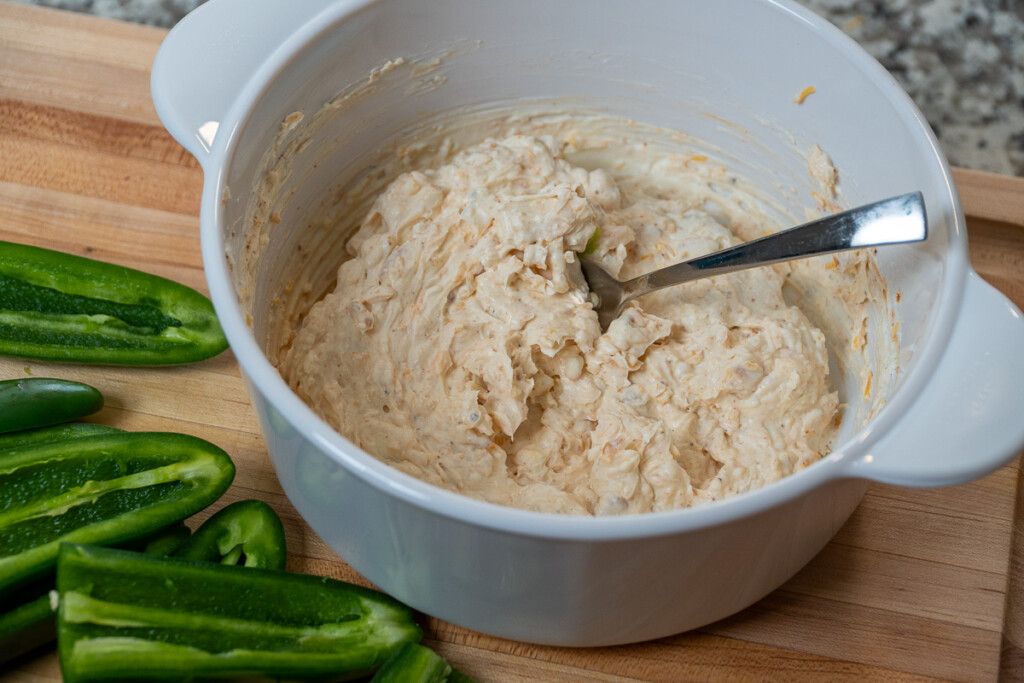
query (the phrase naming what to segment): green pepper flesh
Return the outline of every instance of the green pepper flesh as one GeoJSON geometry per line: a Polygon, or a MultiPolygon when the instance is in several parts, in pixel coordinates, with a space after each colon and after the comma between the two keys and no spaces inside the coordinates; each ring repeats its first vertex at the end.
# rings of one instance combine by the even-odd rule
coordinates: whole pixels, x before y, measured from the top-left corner
{"type": "Polygon", "coordinates": [[[306,678],[346,680],[372,674],[405,642],[417,642],[422,634],[408,607],[377,591],[322,577],[279,571],[154,557],[131,552],[65,543],[59,553],[57,577],[60,605],[58,613],[58,645],[62,672],[67,683],[101,680],[180,680],[192,677],[256,675],[272,678],[306,678]]]}
{"type": "Polygon", "coordinates": [[[231,504],[214,514],[174,551],[173,556],[190,560],[214,562],[269,569],[284,569],[287,557],[284,529],[279,517],[269,505],[259,500],[242,500],[231,504]]]}
{"type": "Polygon", "coordinates": [[[393,655],[371,679],[371,683],[446,683],[454,669],[442,657],[424,646],[414,643],[406,643],[393,655]]]}
{"type": "MultiPolygon", "coordinates": [[[[51,598],[51,591],[55,590],[55,575],[49,575],[31,585],[0,597],[0,664],[47,644],[56,639],[56,606],[51,598]]],[[[135,540],[125,545],[124,549],[160,556],[168,556],[192,533],[183,522],[178,522],[147,537],[135,540]]],[[[121,431],[109,427],[109,431],[121,431]]]]}
{"type": "Polygon", "coordinates": [[[136,365],[163,365],[195,362],[216,355],[228,347],[210,300],[198,292],[182,284],[138,270],[47,249],[0,241],[0,355],[59,361],[136,365]]]}
{"type": "Polygon", "coordinates": [[[16,595],[12,595],[0,600],[0,664],[33,650],[51,641],[56,636],[55,617],[55,607],[50,598],[50,591],[54,589],[54,580],[51,576],[20,589],[16,595]]]}
{"type": "Polygon", "coordinates": [[[234,477],[234,467],[227,454],[212,444],[184,434],[124,432],[89,436],[66,442],[46,442],[0,451],[0,595],[53,569],[59,544],[64,541],[114,545],[151,534],[208,506],[226,490],[234,477]]]}
{"type": "MultiPolygon", "coordinates": [[[[55,577],[51,575],[0,597],[0,664],[33,650],[53,640],[56,636],[55,611],[49,598],[49,592],[55,588],[55,577]]],[[[110,426],[88,423],[69,423],[60,425],[0,434],[0,451],[12,448],[64,441],[85,436],[115,433],[122,431],[110,426]]]]}
{"type": "Polygon", "coordinates": [[[80,437],[121,432],[122,430],[107,425],[79,422],[72,422],[63,424],[0,434],[0,451],[45,443],[61,442],[80,437]]]}

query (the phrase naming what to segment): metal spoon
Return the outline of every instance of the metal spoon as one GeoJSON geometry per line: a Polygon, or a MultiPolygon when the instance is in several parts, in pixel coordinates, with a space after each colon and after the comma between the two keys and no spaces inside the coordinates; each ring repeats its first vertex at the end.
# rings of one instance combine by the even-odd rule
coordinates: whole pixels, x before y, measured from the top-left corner
{"type": "Polygon", "coordinates": [[[852,209],[703,256],[654,271],[623,282],[618,281],[599,264],[587,258],[581,259],[582,272],[591,293],[597,295],[596,309],[602,331],[606,330],[628,301],[654,291],[693,280],[761,266],[846,250],[920,241],[927,237],[927,226],[922,194],[917,191],[852,209]]]}

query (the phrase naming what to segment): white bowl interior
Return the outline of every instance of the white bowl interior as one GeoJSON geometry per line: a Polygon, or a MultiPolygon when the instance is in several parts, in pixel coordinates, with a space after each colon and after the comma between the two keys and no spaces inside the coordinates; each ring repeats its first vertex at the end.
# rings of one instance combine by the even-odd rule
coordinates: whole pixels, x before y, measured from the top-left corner
{"type": "MultiPolygon", "coordinates": [[[[899,325],[901,357],[890,396],[894,396],[935,326],[943,297],[950,296],[946,261],[956,224],[945,164],[922,120],[888,75],[839,32],[794,7],[775,2],[672,0],[625,3],[614,0],[570,3],[524,0],[514,3],[480,3],[473,0],[378,0],[325,27],[306,47],[285,63],[234,134],[223,184],[228,190],[220,211],[224,240],[243,308],[265,353],[281,320],[281,300],[300,312],[329,287],[346,234],[319,221],[345,184],[372,176],[372,160],[404,133],[450,111],[554,98],[686,133],[726,161],[732,170],[777,195],[779,203],[796,214],[815,203],[805,154],[814,143],[826,150],[839,170],[843,201],[851,206],[918,189],[926,196],[930,235],[926,243],[880,251],[877,262],[889,286],[889,301],[899,325]],[[284,153],[289,162],[276,170],[270,192],[254,193],[284,153]],[[298,271],[313,284],[309,291],[294,288],[298,271]],[[809,85],[817,90],[800,105],[793,99],[809,85]],[[330,115],[317,114],[334,99],[330,115]]],[[[861,391],[845,386],[843,399],[862,417],[868,407],[861,391]]],[[[859,421],[845,420],[839,443],[854,437],[859,421]]],[[[875,333],[886,334],[892,320],[878,319],[875,333]]]]}

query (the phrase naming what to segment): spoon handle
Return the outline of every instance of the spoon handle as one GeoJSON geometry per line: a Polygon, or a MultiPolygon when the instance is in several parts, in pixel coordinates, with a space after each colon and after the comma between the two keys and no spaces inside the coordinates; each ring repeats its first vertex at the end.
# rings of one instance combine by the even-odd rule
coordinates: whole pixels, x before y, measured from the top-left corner
{"type": "Polygon", "coordinates": [[[645,274],[622,283],[625,294],[621,303],[647,293],[688,281],[760,266],[840,251],[924,240],[928,234],[922,193],[912,192],[829,216],[792,228],[645,274]]]}

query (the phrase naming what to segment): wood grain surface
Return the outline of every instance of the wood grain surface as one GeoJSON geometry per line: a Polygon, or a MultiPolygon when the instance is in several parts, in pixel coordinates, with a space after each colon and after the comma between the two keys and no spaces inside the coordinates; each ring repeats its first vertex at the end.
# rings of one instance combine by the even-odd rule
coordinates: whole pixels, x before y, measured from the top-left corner
{"type": "MultiPolygon", "coordinates": [[[[1024,509],[1019,460],[980,481],[931,491],[872,485],[860,508],[822,553],[782,588],[743,612],[701,630],[638,645],[596,649],[542,647],[497,639],[423,617],[427,643],[480,681],[886,680],[1024,681],[1024,509]]],[[[206,291],[199,254],[198,213],[202,174],[197,162],[162,129],[149,99],[149,69],[164,31],[57,11],[0,2],[0,239],[40,245],[140,268],[206,291]]],[[[232,354],[186,368],[128,369],[59,365],[0,359],[0,377],[57,376],[89,382],[106,394],[106,407],[93,420],[132,430],[180,431],[208,439],[229,451],[239,467],[234,485],[221,501],[192,521],[196,523],[232,500],[258,496],[272,505],[284,520],[291,552],[289,569],[363,582],[299,519],[276,480],[232,354]]],[[[955,174],[968,218],[972,259],[980,274],[1024,307],[1024,180],[956,169],[955,174]]],[[[0,677],[14,681],[59,681],[56,655],[46,650],[13,663],[0,677]]]]}

